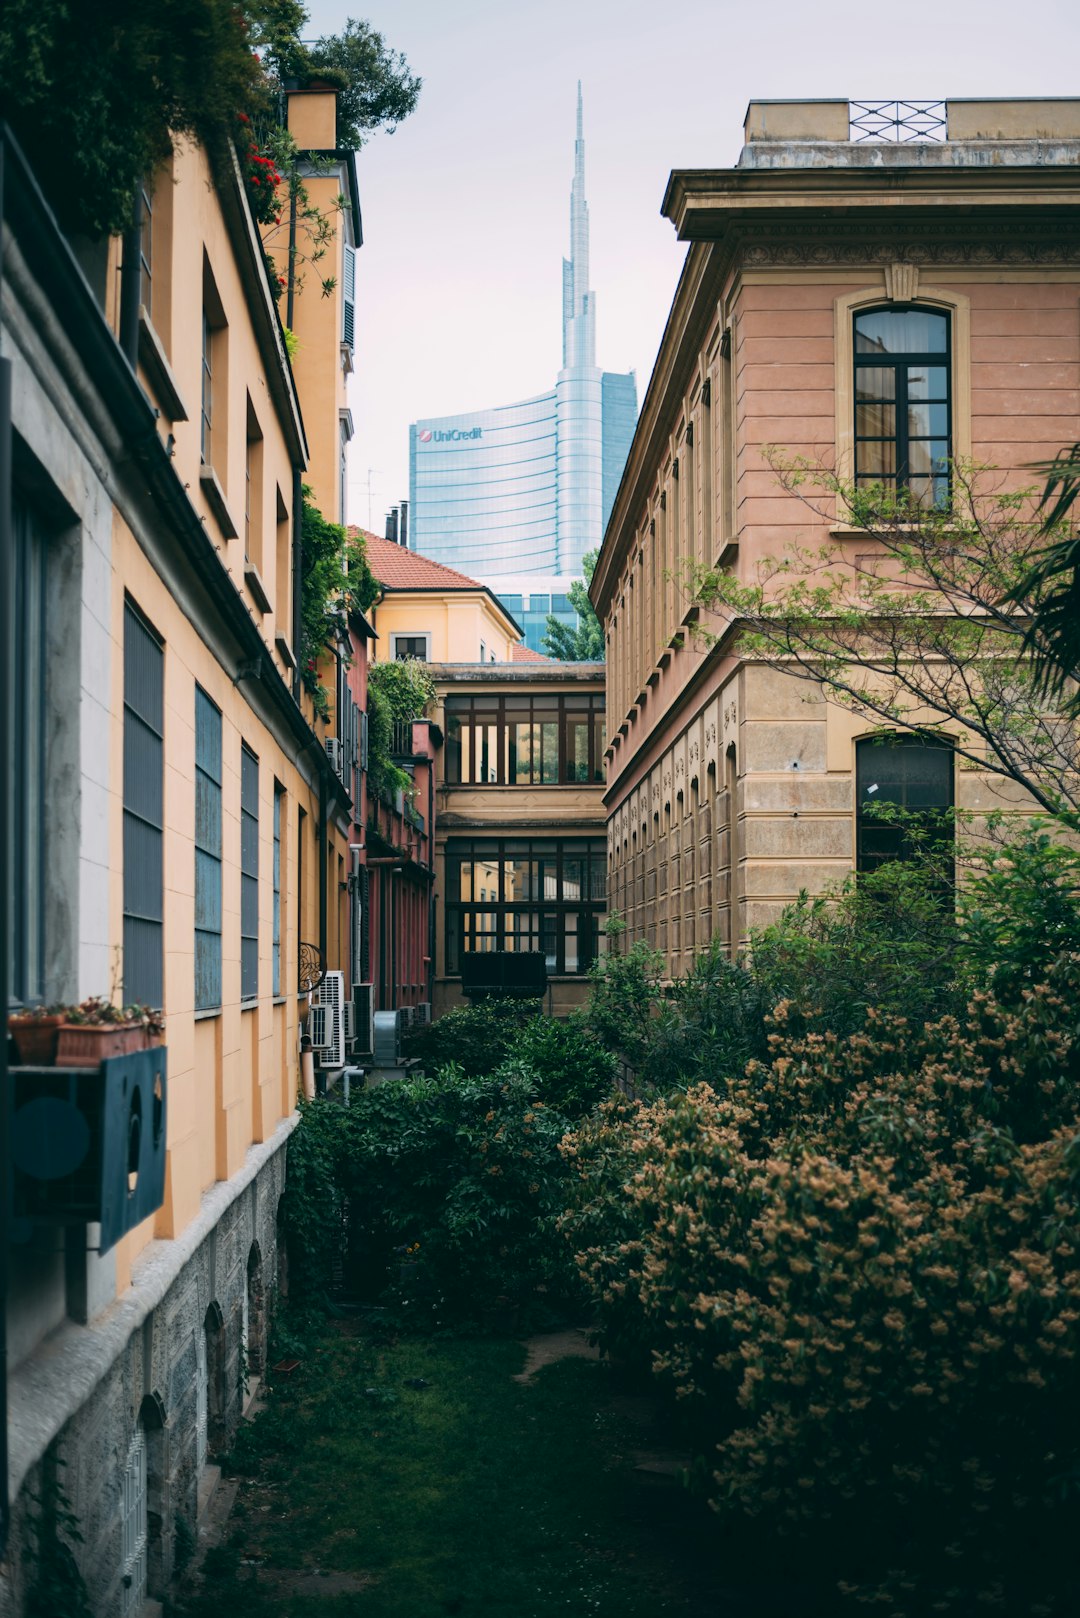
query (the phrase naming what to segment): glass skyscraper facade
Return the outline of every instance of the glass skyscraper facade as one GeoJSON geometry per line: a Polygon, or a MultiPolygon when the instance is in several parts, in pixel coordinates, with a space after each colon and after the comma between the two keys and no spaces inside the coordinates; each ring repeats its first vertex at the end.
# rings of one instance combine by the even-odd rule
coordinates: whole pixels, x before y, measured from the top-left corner
{"type": "Polygon", "coordinates": [[[563,362],[552,391],[516,404],[453,416],[419,420],[410,427],[411,546],[419,552],[476,577],[519,605],[528,644],[539,650],[549,609],[571,624],[575,617],[565,598],[569,581],[582,575],[582,555],[599,547],[632,439],[637,413],[635,373],[606,373],[597,368],[595,357],[595,294],[589,287],[589,223],[585,187],[581,88],[579,84],[574,169],[570,215],[570,257],[563,260],[563,362]]]}

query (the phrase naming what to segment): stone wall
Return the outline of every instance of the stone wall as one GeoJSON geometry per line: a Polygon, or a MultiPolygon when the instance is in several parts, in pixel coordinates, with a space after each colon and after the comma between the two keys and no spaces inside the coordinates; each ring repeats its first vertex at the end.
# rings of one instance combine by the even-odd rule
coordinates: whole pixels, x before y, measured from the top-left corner
{"type": "MultiPolygon", "coordinates": [[[[198,1440],[200,1337],[207,1343],[207,1461],[231,1447],[241,1415],[246,1388],[264,1366],[268,1315],[277,1297],[279,1269],[278,1212],[285,1176],[284,1140],[217,1220],[181,1268],[159,1302],[130,1334],[92,1393],[71,1417],[27,1476],[13,1506],[12,1543],[0,1587],[0,1615],[21,1618],[32,1573],[25,1560],[29,1517],[51,1474],[66,1496],[84,1542],[74,1548],[96,1618],[111,1618],[123,1612],[122,1482],[137,1424],[142,1427],[147,1453],[147,1594],[160,1599],[166,1592],[187,1536],[195,1531],[199,1487],[198,1440]],[[248,1300],[247,1369],[241,1367],[245,1296],[248,1300]]],[[[87,1340],[97,1328],[83,1328],[87,1340]]]]}

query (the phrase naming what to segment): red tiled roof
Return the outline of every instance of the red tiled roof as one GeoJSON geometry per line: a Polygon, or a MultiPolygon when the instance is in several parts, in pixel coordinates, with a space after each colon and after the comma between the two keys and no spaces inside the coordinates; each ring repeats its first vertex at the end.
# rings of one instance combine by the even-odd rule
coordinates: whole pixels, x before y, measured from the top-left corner
{"type": "Polygon", "coordinates": [[[360,528],[352,527],[349,531],[364,540],[369,564],[376,579],[388,590],[485,589],[479,582],[445,565],[360,528]]]}
{"type": "Polygon", "coordinates": [[[522,643],[515,643],[512,648],[512,661],[516,663],[524,663],[553,662],[551,658],[532,649],[522,643]]]}

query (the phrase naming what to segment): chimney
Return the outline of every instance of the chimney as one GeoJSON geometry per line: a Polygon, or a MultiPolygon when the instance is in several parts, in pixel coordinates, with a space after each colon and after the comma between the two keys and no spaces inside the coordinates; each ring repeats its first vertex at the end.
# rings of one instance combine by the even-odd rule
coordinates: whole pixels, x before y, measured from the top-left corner
{"type": "Polygon", "coordinates": [[[403,500],[400,504],[400,543],[403,548],[408,548],[408,501],[403,500]]]}
{"type": "Polygon", "coordinates": [[[394,543],[398,543],[398,508],[394,507],[386,515],[385,539],[394,543]]]}

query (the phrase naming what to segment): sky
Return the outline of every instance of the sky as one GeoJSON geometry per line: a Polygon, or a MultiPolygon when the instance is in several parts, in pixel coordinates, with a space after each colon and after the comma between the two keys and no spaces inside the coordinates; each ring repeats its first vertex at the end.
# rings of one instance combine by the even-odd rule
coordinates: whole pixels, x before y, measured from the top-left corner
{"type": "Polygon", "coordinates": [[[567,251],[577,81],[582,80],[591,235],[591,282],[597,296],[597,362],[603,369],[637,371],[639,404],[645,392],[686,250],[658,210],[672,168],[730,166],[738,159],[747,102],[752,99],[861,99],[1079,95],[1080,6],[1073,0],[941,0],[932,8],[867,7],[864,0],[678,0],[542,0],[310,0],[306,38],[336,32],[350,15],[366,18],[424,81],[417,109],[393,134],[376,133],[357,158],[365,241],[358,259],[358,341],[349,399],[356,428],[348,466],[348,520],[382,533],[386,510],[408,496],[408,425],[419,417],[501,406],[551,389],[561,361],[561,259],[567,251]]]}

